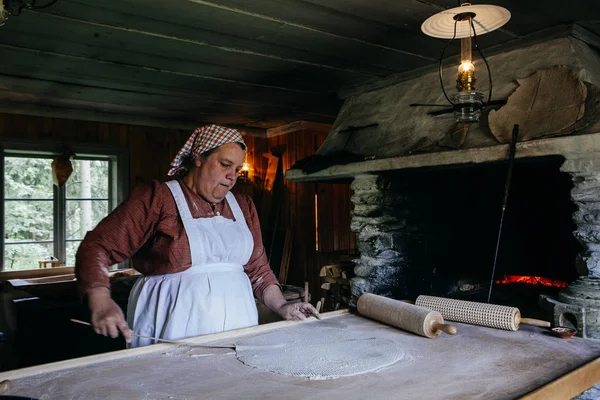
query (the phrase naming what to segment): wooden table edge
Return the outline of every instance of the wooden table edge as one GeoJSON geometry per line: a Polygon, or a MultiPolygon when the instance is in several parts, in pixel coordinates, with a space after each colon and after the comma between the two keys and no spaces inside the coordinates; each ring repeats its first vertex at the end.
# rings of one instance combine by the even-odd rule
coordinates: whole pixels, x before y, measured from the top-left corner
{"type": "MultiPolygon", "coordinates": [[[[112,361],[134,356],[139,356],[149,354],[156,352],[163,351],[174,346],[180,346],[175,344],[157,344],[153,345],[129,349],[119,350],[111,352],[62,361],[18,369],[0,372],[0,382],[7,379],[14,380],[47,373],[51,373],[67,369],[80,367],[102,362],[112,361]]],[[[280,328],[308,322],[313,322],[317,321],[315,317],[310,317],[303,321],[280,321],[251,327],[195,337],[181,340],[181,342],[186,342],[192,344],[200,344],[223,340],[233,337],[254,333],[263,333],[280,328]]],[[[348,310],[345,309],[320,314],[322,320],[348,314],[348,310]]]]}
{"type": "Polygon", "coordinates": [[[591,361],[564,375],[563,375],[520,398],[520,400],[555,400],[571,399],[576,396],[589,389],[600,382],[600,357],[591,361]]]}

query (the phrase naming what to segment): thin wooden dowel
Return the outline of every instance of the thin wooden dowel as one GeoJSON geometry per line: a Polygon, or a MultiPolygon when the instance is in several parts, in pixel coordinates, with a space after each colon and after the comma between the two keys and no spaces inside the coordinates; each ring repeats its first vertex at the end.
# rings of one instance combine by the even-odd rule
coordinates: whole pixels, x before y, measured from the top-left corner
{"type": "Polygon", "coordinates": [[[550,328],[552,324],[548,321],[530,318],[520,318],[520,324],[532,325],[536,326],[550,328]]]}
{"type": "MultiPolygon", "coordinates": [[[[224,348],[231,349],[235,350],[235,346],[205,345],[196,344],[179,341],[163,339],[158,338],[154,337],[137,334],[132,332],[132,335],[137,337],[154,340],[160,342],[181,345],[197,347],[212,348],[224,348]]],[[[92,323],[87,322],[76,319],[70,319],[72,322],[92,327],[92,323]]]]}
{"type": "Polygon", "coordinates": [[[307,303],[308,303],[309,299],[309,286],[308,281],[305,281],[304,286],[304,302],[307,303]]]}

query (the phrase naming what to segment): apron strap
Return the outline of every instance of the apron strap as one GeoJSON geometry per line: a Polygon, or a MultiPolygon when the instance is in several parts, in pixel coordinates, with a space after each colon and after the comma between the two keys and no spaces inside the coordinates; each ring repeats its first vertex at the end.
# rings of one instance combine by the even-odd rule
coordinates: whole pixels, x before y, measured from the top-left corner
{"type": "Polygon", "coordinates": [[[176,179],[166,182],[166,183],[170,190],[173,196],[177,206],[180,215],[184,223],[184,224],[188,221],[193,219],[183,192],[179,183],[176,179]]]}
{"type": "Polygon", "coordinates": [[[229,192],[228,192],[226,196],[226,198],[232,211],[234,217],[237,222],[244,222],[245,224],[245,218],[233,193],[229,192]]]}
{"type": "Polygon", "coordinates": [[[234,216],[236,224],[238,224],[245,233],[247,240],[245,241],[247,260],[249,260],[253,252],[254,248],[254,238],[249,228],[244,215],[233,193],[227,192],[226,198],[228,202],[234,216]]]}
{"type": "Polygon", "coordinates": [[[192,216],[180,183],[176,180],[172,180],[167,182],[166,182],[174,198],[178,210],[184,226],[190,249],[190,253],[192,265],[195,265],[201,258],[198,247],[194,245],[193,239],[192,235],[194,231],[193,227],[194,223],[194,219],[192,216]]]}

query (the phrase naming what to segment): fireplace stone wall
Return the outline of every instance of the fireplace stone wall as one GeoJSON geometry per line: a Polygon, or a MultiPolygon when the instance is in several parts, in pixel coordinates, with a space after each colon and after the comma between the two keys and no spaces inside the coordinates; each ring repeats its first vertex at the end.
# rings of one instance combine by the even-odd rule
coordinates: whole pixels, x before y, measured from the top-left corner
{"type": "Polygon", "coordinates": [[[416,207],[420,200],[418,196],[405,194],[406,185],[377,174],[364,174],[356,177],[351,186],[353,192],[352,201],[355,207],[352,213],[351,230],[357,234],[357,245],[361,256],[356,262],[355,272],[356,276],[350,283],[353,296],[358,297],[363,293],[368,292],[390,297],[403,298],[410,295],[411,287],[414,282],[413,276],[419,265],[419,257],[412,250],[422,248],[423,234],[417,213],[420,207],[416,207]]]}
{"type": "Polygon", "coordinates": [[[600,339],[600,153],[590,152],[583,156],[569,157],[563,165],[562,170],[571,174],[574,184],[571,194],[573,202],[577,205],[577,211],[572,215],[578,227],[573,233],[584,248],[577,256],[578,271],[581,276],[558,295],[558,299],[546,298],[541,298],[541,304],[548,306],[553,315],[554,326],[569,326],[577,329],[577,335],[586,338],[600,339]]]}
{"type": "Polygon", "coordinates": [[[581,275],[600,278],[600,153],[590,153],[583,157],[568,158],[560,169],[570,174],[574,184],[571,194],[571,198],[577,207],[577,211],[572,215],[577,227],[574,234],[584,248],[578,256],[578,268],[581,275]]]}

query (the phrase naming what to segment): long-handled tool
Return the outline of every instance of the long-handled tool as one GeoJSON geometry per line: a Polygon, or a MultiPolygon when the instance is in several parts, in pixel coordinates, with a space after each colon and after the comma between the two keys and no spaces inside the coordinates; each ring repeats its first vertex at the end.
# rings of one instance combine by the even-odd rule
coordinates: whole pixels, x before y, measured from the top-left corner
{"type": "Polygon", "coordinates": [[[490,285],[488,294],[487,303],[490,302],[498,256],[501,237],[502,235],[504,218],[508,200],[509,192],[511,184],[513,166],[516,152],[516,145],[519,133],[519,125],[515,124],[513,128],[511,141],[509,149],[508,168],[505,183],[505,187],[498,233],[492,270],[490,281],[490,285]]]}
{"type": "MultiPolygon", "coordinates": [[[[212,345],[196,344],[183,341],[174,340],[170,340],[153,337],[137,334],[132,332],[132,335],[137,337],[154,340],[160,342],[181,345],[196,347],[211,348],[220,348],[231,349],[235,350],[235,345],[226,346],[228,345],[212,345]]],[[[92,327],[90,323],[83,321],[75,319],[70,319],[72,322],[92,327]]]]}

